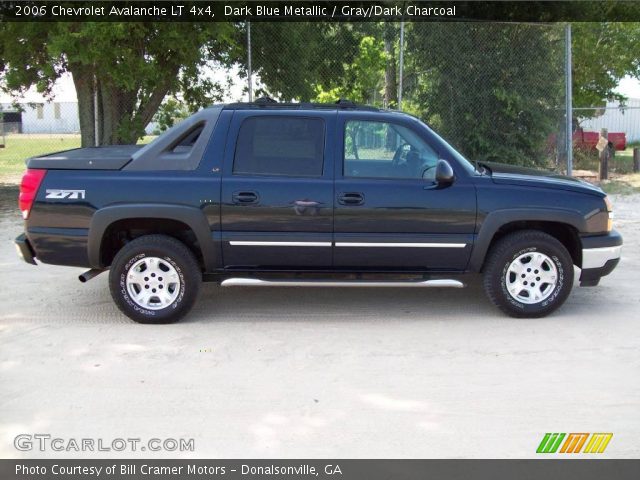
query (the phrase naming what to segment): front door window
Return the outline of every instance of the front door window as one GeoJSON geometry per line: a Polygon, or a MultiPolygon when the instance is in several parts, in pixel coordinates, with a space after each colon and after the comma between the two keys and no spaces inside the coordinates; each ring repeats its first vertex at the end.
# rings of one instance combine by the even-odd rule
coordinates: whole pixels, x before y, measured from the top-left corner
{"type": "Polygon", "coordinates": [[[385,122],[356,120],[346,122],[345,131],[344,160],[344,169],[343,174],[345,178],[419,179],[435,179],[435,169],[439,156],[429,145],[411,130],[403,126],[385,122]]]}

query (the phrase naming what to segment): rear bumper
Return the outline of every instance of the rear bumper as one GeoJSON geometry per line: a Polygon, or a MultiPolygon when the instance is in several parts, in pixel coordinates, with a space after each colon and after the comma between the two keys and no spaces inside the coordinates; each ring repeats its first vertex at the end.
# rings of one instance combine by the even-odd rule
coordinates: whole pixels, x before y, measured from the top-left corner
{"type": "Polygon", "coordinates": [[[88,229],[71,228],[31,227],[27,231],[28,240],[33,251],[37,253],[37,258],[39,262],[49,264],[79,267],[90,267],[88,259],[87,247],[88,239],[88,229]]]}
{"type": "Polygon", "coordinates": [[[38,265],[35,261],[35,253],[30,243],[25,234],[21,234],[15,239],[14,243],[18,256],[26,262],[33,265],[38,265]]]}
{"type": "Polygon", "coordinates": [[[87,229],[30,228],[27,232],[18,236],[14,242],[18,256],[28,263],[37,265],[35,258],[41,263],[68,266],[90,268],[87,253],[87,229]]]}
{"type": "Polygon", "coordinates": [[[581,286],[595,286],[599,283],[600,278],[609,274],[615,269],[620,260],[623,241],[621,236],[617,231],[613,231],[606,235],[581,238],[583,248],[582,251],[582,271],[580,277],[580,282],[581,286]]]}

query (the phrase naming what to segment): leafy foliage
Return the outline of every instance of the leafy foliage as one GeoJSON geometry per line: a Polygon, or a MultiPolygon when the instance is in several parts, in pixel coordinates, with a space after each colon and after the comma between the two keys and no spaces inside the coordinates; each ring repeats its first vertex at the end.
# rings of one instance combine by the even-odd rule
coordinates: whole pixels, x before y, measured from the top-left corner
{"type": "Polygon", "coordinates": [[[265,94],[284,100],[310,101],[318,96],[317,86],[326,92],[338,86],[331,84],[331,79],[340,80],[344,74],[345,65],[351,65],[359,54],[359,32],[351,24],[333,23],[310,23],[302,22],[290,23],[286,22],[268,23],[252,23],[252,36],[253,68],[262,83],[262,88],[257,91],[258,95],[265,94]]]}
{"type": "MultiPolygon", "coordinates": [[[[143,134],[143,127],[155,116],[163,129],[196,108],[220,100],[225,89],[202,74],[207,65],[238,66],[246,72],[246,23],[64,23],[4,23],[0,24],[0,72],[5,90],[17,95],[32,86],[49,96],[53,83],[63,72],[71,72],[78,94],[83,145],[93,145],[97,137],[102,144],[133,142],[143,134]],[[98,108],[99,128],[94,130],[94,108],[98,108]]],[[[564,88],[562,25],[431,23],[407,23],[403,84],[403,109],[426,120],[470,158],[544,165],[551,133],[561,131],[564,88]]],[[[284,100],[331,102],[343,97],[367,104],[395,106],[398,58],[397,24],[369,22],[354,23],[256,22],[252,24],[253,69],[259,81],[256,96],[266,94],[284,100]]],[[[579,23],[573,25],[573,50],[574,106],[600,105],[607,99],[623,100],[614,90],[624,75],[640,76],[640,23],[579,23]]],[[[588,8],[607,9],[605,3],[588,8]]]]}
{"type": "Polygon", "coordinates": [[[160,106],[152,121],[158,123],[153,133],[158,135],[180,121],[185,119],[192,113],[185,103],[173,97],[168,97],[160,106]]]}
{"type": "Polygon", "coordinates": [[[574,107],[582,107],[601,106],[608,100],[625,101],[624,96],[614,91],[622,77],[628,75],[638,78],[640,74],[640,23],[632,23],[612,22],[600,23],[591,22],[572,24],[573,94],[573,101],[574,107]]]}
{"type": "Polygon", "coordinates": [[[365,36],[360,39],[358,53],[352,63],[343,65],[343,72],[341,76],[329,79],[325,86],[320,81],[315,85],[316,97],[312,100],[324,103],[334,102],[342,98],[361,103],[372,103],[376,100],[374,96],[383,86],[381,81],[388,58],[384,51],[384,43],[371,36],[365,36]]]}
{"type": "MultiPolygon", "coordinates": [[[[430,123],[470,158],[528,165],[546,165],[550,158],[551,139],[562,141],[563,122],[564,92],[564,34],[562,25],[492,24],[481,23],[407,23],[403,84],[403,109],[430,123]]],[[[257,72],[263,84],[263,91],[283,99],[333,101],[342,98],[383,106],[382,92],[388,93],[390,77],[385,77],[385,67],[398,63],[398,45],[390,50],[384,42],[389,25],[368,22],[364,24],[259,24],[255,26],[254,45],[257,72]]],[[[626,75],[640,76],[640,23],[585,23],[573,25],[573,50],[574,106],[599,105],[609,98],[621,98],[614,91],[620,78],[626,75]]],[[[607,5],[591,5],[590,9],[606,9],[607,5]]]]}
{"type": "Polygon", "coordinates": [[[78,95],[83,145],[92,145],[97,135],[101,144],[133,143],[144,133],[143,128],[152,118],[166,95],[180,92],[190,105],[208,104],[220,97],[220,92],[211,81],[203,80],[202,69],[208,62],[233,63],[242,50],[238,46],[237,28],[231,23],[193,23],[99,22],[65,23],[0,23],[0,71],[4,77],[5,89],[18,95],[33,85],[45,95],[50,94],[53,83],[64,71],[72,74],[78,95]],[[93,126],[95,96],[97,100],[99,125],[97,133],[93,126]]]}
{"type": "Polygon", "coordinates": [[[420,115],[454,143],[465,155],[474,160],[488,160],[527,165],[543,165],[546,161],[545,151],[548,137],[559,125],[563,96],[562,51],[561,30],[544,28],[534,25],[450,24],[427,24],[411,32],[408,50],[412,58],[409,65],[413,70],[415,95],[420,115]]]}

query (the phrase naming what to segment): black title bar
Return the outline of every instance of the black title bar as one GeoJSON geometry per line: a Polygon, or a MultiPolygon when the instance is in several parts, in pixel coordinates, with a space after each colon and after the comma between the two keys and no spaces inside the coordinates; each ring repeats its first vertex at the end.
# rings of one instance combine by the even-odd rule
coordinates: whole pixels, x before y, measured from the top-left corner
{"type": "Polygon", "coordinates": [[[89,21],[172,21],[226,22],[247,21],[382,21],[386,20],[425,21],[494,21],[517,22],[561,22],[640,21],[640,3],[636,1],[402,1],[356,1],[352,2],[340,1],[230,1],[226,2],[214,1],[46,1],[3,1],[0,5],[0,21],[55,21],[66,22],[89,21]]]}

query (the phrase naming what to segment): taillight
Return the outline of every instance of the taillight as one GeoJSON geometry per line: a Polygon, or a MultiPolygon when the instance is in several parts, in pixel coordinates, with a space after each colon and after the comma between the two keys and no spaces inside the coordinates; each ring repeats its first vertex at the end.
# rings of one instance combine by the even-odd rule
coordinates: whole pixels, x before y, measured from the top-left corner
{"type": "Polygon", "coordinates": [[[41,183],[46,173],[46,170],[38,169],[28,169],[23,176],[20,187],[19,200],[19,207],[22,213],[23,219],[27,219],[41,183]]]}

